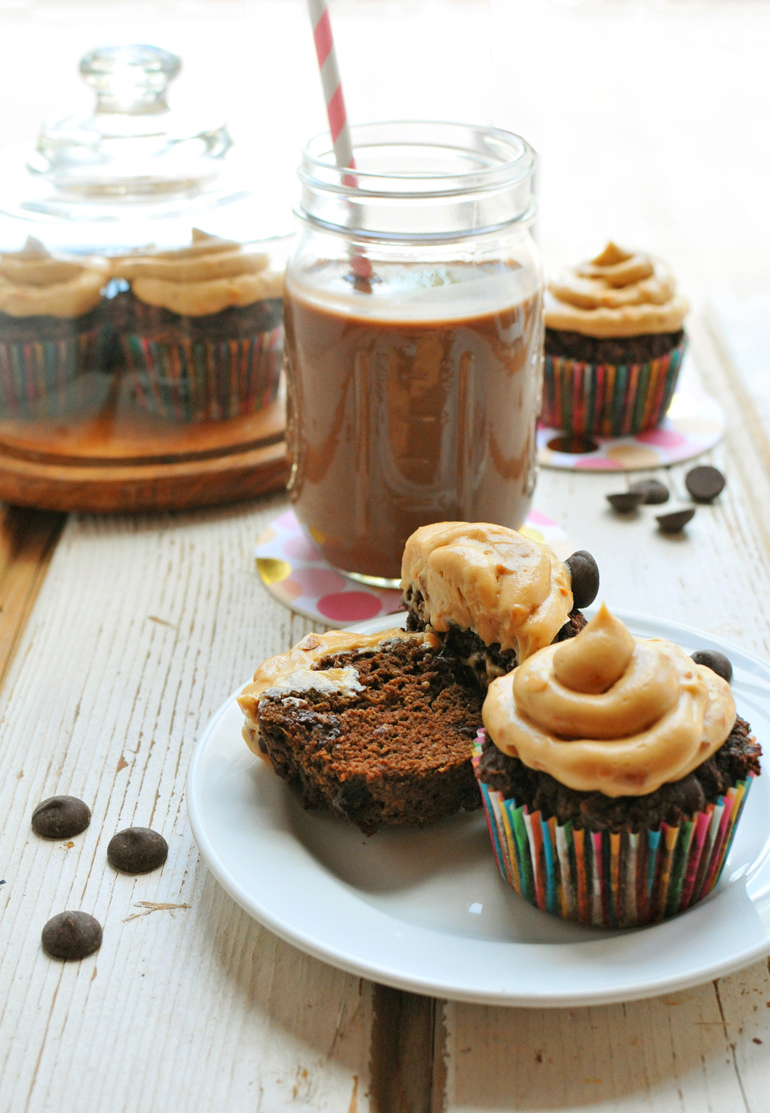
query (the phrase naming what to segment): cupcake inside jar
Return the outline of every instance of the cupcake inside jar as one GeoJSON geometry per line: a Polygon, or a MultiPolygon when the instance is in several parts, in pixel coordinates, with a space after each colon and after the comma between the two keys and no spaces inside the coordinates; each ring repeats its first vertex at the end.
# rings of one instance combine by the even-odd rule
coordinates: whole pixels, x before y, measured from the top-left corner
{"type": "Polygon", "coordinates": [[[104,290],[108,281],[108,264],[105,258],[51,253],[35,238],[28,236],[22,250],[3,252],[0,256],[0,418],[28,420],[37,417],[58,417],[77,407],[81,397],[81,375],[107,357],[109,326],[105,309],[104,290]]]}
{"type": "Polygon", "coordinates": [[[80,73],[97,97],[89,110],[46,121],[34,140],[0,150],[0,499],[63,510],[137,510],[202,505],[242,498],[284,485],[287,472],[284,442],[286,422],[281,376],[283,353],[283,274],[291,240],[291,213],[279,168],[265,172],[263,151],[234,143],[225,122],[169,102],[169,87],[183,69],[180,58],[158,47],[138,44],[94,49],[80,60],[80,73]]]}
{"type": "Polygon", "coordinates": [[[190,245],[174,250],[151,250],[119,259],[113,263],[113,276],[125,286],[115,296],[115,318],[121,357],[128,369],[137,403],[159,417],[186,422],[223,420],[247,415],[269,406],[276,399],[282,362],[283,275],[271,265],[269,254],[257,247],[223,239],[193,228],[190,245]]]}

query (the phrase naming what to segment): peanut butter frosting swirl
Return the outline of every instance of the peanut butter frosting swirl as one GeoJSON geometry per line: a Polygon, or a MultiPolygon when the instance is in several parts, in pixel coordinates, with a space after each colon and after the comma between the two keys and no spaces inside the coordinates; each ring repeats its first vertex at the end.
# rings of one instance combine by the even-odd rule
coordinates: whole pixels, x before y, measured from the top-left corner
{"type": "Polygon", "coordinates": [[[424,613],[432,630],[443,634],[453,623],[462,630],[473,629],[488,646],[498,642],[502,650],[515,649],[519,662],[550,643],[567,620],[573,605],[570,572],[549,547],[503,526],[483,523],[443,522],[419,528],[407,541],[402,562],[402,591],[417,590],[424,599],[424,613]]]}
{"type": "Polygon", "coordinates": [[[289,651],[266,660],[256,671],[253,681],[243,689],[238,702],[246,717],[243,736],[250,749],[261,757],[265,756],[259,751],[257,716],[260,701],[265,698],[312,690],[332,693],[352,694],[364,690],[353,664],[337,668],[318,669],[318,665],[324,658],[345,653],[373,653],[386,643],[401,640],[424,643],[436,650],[439,646],[438,638],[428,633],[409,633],[395,627],[371,636],[343,631],[307,635],[289,651]]]}
{"type": "Polygon", "coordinates": [[[0,311],[14,317],[47,315],[63,318],[76,318],[92,310],[99,302],[102,290],[108,279],[108,265],[106,260],[93,257],[54,256],[36,239],[29,236],[22,250],[0,254],[0,311]]]}
{"type": "Polygon", "coordinates": [[[662,639],[638,640],[602,605],[598,613],[573,640],[544,648],[511,673],[492,681],[481,714],[490,737],[502,752],[518,758],[530,768],[545,771],[562,784],[579,791],[598,791],[609,797],[647,795],[666,783],[680,780],[709,758],[728,737],[737,716],[729,685],[708,668],[695,664],[677,645],[662,639]]]}
{"type": "Polygon", "coordinates": [[[269,269],[269,256],[249,247],[210,235],[198,229],[192,229],[192,243],[185,248],[123,257],[114,261],[113,275],[130,281],[133,293],[142,302],[186,316],[201,316],[216,313],[231,307],[246,306],[267,298],[280,298],[283,294],[283,276],[269,269]]]}
{"type": "Polygon", "coordinates": [[[549,283],[545,303],[546,326],[551,329],[569,331],[596,338],[614,338],[679,331],[689,308],[687,301],[677,291],[673,277],[665,264],[645,254],[627,251],[610,242],[597,257],[563,273],[549,283]]]}

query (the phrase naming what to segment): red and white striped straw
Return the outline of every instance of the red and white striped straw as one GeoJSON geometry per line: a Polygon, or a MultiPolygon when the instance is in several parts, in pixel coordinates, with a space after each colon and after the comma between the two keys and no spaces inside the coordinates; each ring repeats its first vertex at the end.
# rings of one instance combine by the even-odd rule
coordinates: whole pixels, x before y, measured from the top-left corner
{"type": "MultiPolygon", "coordinates": [[[[330,130],[333,142],[336,164],[341,168],[354,168],[355,164],[332,31],[326,0],[307,0],[312,26],[330,130]]],[[[343,184],[355,187],[357,183],[355,175],[343,175],[343,184]]]]}
{"type": "MultiPolygon", "coordinates": [[[[307,0],[329,123],[336,163],[339,168],[355,170],[355,163],[346,112],[328,8],[326,0],[307,0]]],[[[352,252],[350,260],[351,269],[361,290],[370,291],[369,280],[372,275],[372,266],[368,259],[360,252],[352,252]]],[[[351,173],[342,175],[342,184],[357,189],[358,183],[356,175],[351,173]]]]}

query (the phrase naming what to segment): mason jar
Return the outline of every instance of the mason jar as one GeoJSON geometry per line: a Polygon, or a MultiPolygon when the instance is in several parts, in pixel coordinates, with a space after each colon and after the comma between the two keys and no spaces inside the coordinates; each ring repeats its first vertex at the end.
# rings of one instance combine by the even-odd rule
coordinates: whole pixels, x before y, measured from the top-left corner
{"type": "Polygon", "coordinates": [[[502,130],[439,122],[390,122],[351,128],[355,169],[337,168],[329,135],[314,138],[302,152],[300,228],[288,266],[285,285],[285,352],[289,407],[287,441],[291,463],[290,494],[298,519],[331,565],[362,582],[397,586],[404,541],[419,526],[442,520],[484,521],[520,528],[530,506],[536,475],[536,430],[542,378],[542,273],[532,236],[534,152],[523,138],[502,130]]]}

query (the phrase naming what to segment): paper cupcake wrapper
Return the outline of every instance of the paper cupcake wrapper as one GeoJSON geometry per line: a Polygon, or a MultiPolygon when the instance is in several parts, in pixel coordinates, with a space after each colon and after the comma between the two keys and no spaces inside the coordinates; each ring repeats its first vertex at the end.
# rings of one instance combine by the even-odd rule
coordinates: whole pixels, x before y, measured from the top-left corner
{"type": "Polygon", "coordinates": [[[663,357],[640,364],[597,364],[546,355],[541,423],[546,426],[575,434],[613,437],[639,433],[653,429],[661,422],[672,400],[686,347],[686,339],[663,357]]]}
{"type": "Polygon", "coordinates": [[[77,406],[77,392],[71,391],[71,385],[83,371],[98,371],[106,355],[111,332],[108,325],[95,325],[79,332],[73,329],[72,335],[50,339],[32,339],[28,341],[0,341],[0,418],[36,418],[61,416],[77,406]]]}
{"type": "MultiPolygon", "coordinates": [[[[584,924],[610,928],[632,927],[658,922],[678,914],[705,897],[717,884],[753,779],[752,774],[706,808],[675,828],[662,823],[659,830],[643,830],[637,833],[582,830],[529,811],[478,781],[495,856],[502,875],[521,897],[542,910],[584,924]]],[[[482,744],[477,737],[473,761],[477,776],[482,744]]]]}
{"type": "Polygon", "coordinates": [[[125,334],[120,338],[125,363],[132,377],[137,398],[144,407],[159,416],[181,422],[228,419],[253,413],[269,405],[276,397],[283,358],[283,325],[270,331],[229,340],[196,341],[181,339],[176,343],[161,342],[135,334],[125,334]]]}

